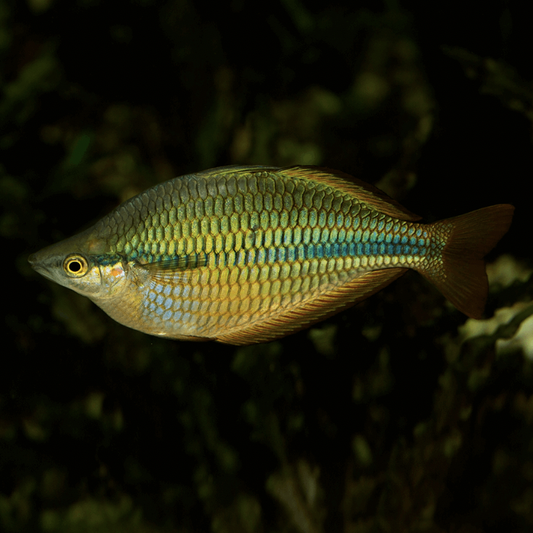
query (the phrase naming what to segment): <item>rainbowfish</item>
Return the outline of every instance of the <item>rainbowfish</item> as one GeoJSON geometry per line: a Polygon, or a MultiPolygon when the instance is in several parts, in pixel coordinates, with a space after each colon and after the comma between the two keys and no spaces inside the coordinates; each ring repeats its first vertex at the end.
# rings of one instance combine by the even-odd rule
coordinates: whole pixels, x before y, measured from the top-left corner
{"type": "Polygon", "coordinates": [[[123,203],[89,229],[29,256],[30,265],[40,274],[91,299],[119,323],[149,334],[185,340],[212,340],[238,345],[269,341],[293,333],[342,310],[382,289],[410,269],[416,270],[435,285],[449,301],[469,317],[481,317],[489,289],[483,258],[509,229],[515,207],[506,204],[496,205],[430,224],[418,223],[419,218],[375,187],[343,173],[315,167],[228,166],[179,177],[153,187],[123,203]]]}

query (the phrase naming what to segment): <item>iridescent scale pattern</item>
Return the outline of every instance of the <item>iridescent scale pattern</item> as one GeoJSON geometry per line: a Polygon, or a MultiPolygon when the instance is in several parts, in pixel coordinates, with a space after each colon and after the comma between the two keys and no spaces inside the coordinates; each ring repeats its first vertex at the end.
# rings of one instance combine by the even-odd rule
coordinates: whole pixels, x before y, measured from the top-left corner
{"type": "Polygon", "coordinates": [[[155,274],[147,286],[130,288],[132,292],[142,291],[140,317],[153,332],[168,330],[180,335],[211,336],[222,328],[231,329],[253,320],[259,321],[271,315],[298,305],[367,271],[396,267],[417,268],[422,261],[438,261],[447,235],[432,240],[427,226],[389,216],[335,187],[315,181],[288,177],[281,173],[257,170],[253,172],[233,172],[184,176],[150,189],[127,202],[101,221],[101,232],[106,234],[113,253],[144,265],[162,264],[162,272],[155,274]],[[172,272],[164,269],[165,261],[181,261],[181,266],[172,272]]]}

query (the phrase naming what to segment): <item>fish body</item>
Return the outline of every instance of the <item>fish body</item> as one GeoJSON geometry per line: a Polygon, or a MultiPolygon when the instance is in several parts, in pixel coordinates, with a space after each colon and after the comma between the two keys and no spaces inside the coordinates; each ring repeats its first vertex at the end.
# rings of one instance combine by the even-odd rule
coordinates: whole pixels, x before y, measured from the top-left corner
{"type": "Polygon", "coordinates": [[[454,305],[470,317],[481,317],[488,289],[483,257],[509,228],[514,207],[503,203],[432,224],[421,224],[416,216],[372,186],[342,173],[313,167],[244,167],[232,166],[182,176],[153,187],[127,201],[84,232],[37,252],[28,258],[33,268],[44,276],[89,298],[118,322],[149,334],[187,340],[215,340],[236,345],[267,341],[292,333],[339,311],[377,292],[411,268],[433,282],[454,305]]]}

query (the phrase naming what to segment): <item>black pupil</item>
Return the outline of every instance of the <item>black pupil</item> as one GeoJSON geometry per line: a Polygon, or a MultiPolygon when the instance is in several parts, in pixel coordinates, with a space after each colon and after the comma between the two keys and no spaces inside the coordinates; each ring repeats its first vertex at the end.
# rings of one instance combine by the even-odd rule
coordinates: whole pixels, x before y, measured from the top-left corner
{"type": "Polygon", "coordinates": [[[80,271],[82,267],[81,263],[77,260],[75,260],[69,263],[69,270],[72,272],[76,273],[80,271]]]}

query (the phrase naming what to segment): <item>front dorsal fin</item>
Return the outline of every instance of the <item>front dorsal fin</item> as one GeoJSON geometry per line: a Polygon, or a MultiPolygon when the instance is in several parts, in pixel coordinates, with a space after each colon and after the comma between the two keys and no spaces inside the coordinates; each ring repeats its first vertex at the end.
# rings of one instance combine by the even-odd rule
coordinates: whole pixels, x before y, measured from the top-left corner
{"type": "Polygon", "coordinates": [[[257,165],[228,165],[224,166],[208,169],[197,173],[193,176],[204,177],[218,177],[237,174],[251,174],[259,172],[276,172],[280,171],[280,167],[257,165]]]}
{"type": "Polygon", "coordinates": [[[359,200],[368,204],[378,211],[398,219],[410,221],[416,221],[421,219],[421,217],[411,212],[378,188],[361,180],[340,171],[332,170],[326,168],[311,166],[294,166],[279,169],[279,173],[285,176],[310,180],[330,186],[355,197],[359,200]]]}

